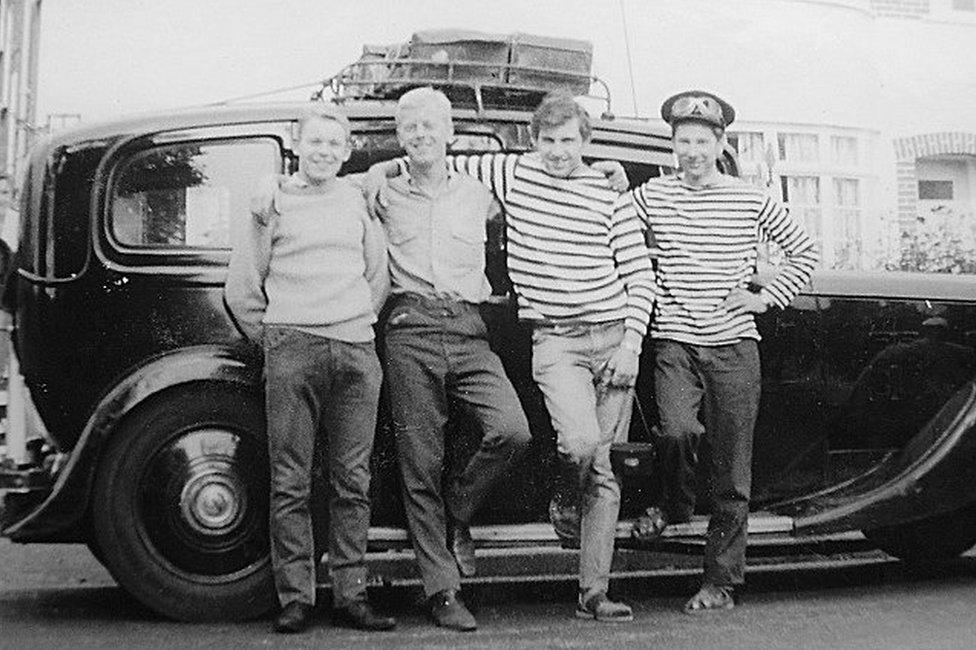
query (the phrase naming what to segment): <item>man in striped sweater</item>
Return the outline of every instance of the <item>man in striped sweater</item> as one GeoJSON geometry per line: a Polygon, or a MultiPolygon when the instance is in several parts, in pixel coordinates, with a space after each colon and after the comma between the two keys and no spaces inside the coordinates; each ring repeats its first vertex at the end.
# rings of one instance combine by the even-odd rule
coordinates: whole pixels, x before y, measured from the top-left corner
{"type": "Polygon", "coordinates": [[[610,464],[610,446],[629,419],[640,351],[654,300],[654,280],[640,225],[629,197],[612,189],[603,174],[584,165],[581,154],[591,132],[588,116],[569,94],[555,93],[546,98],[534,113],[530,128],[536,152],[520,157],[506,194],[509,272],[518,302],[520,319],[533,325],[533,376],[542,391],[557,438],[557,448],[569,471],[568,489],[580,511],[580,581],[576,616],[604,621],[624,621],[633,619],[629,606],[609,599],[607,593],[621,493],[610,464]]]}
{"type": "Polygon", "coordinates": [[[650,334],[655,346],[655,389],[661,429],[658,452],[665,483],[665,515],[670,524],[689,520],[694,510],[697,448],[700,437],[706,435],[712,452],[709,469],[712,509],[705,549],[703,587],[684,605],[687,613],[733,608],[733,587],[743,582],[751,475],[752,441],[760,394],[759,334],[753,316],[774,307],[785,308],[809,279],[818,258],[814,243],[783,206],[744,181],[722,174],[716,164],[726,144],[724,130],[734,117],[733,107],[711,93],[692,91],[670,97],[662,106],[662,117],[672,126],[674,151],[680,165],[678,174],[652,179],[633,191],[634,202],[657,246],[657,309],[650,334]],[[760,239],[775,242],[786,255],[777,275],[757,293],[748,290],[760,239]]]}
{"type": "Polygon", "coordinates": [[[541,389],[557,438],[557,448],[563,465],[554,503],[554,511],[578,510],[580,519],[580,575],[577,617],[603,621],[632,621],[631,607],[609,599],[607,593],[621,493],[610,464],[610,444],[627,434],[639,356],[654,300],[654,279],[639,221],[628,194],[621,195],[613,186],[623,175],[619,164],[608,162],[587,166],[581,156],[591,133],[589,117],[568,93],[555,93],[547,97],[534,113],[530,128],[536,151],[526,154],[490,154],[454,158],[454,167],[482,179],[503,202],[507,212],[507,262],[521,320],[533,327],[533,377],[541,389]]]}

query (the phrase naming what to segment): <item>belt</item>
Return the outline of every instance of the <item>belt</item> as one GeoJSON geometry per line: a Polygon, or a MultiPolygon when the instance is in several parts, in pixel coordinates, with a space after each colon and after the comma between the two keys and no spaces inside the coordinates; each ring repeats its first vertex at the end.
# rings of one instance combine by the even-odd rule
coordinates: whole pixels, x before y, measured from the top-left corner
{"type": "Polygon", "coordinates": [[[395,306],[403,304],[409,304],[419,306],[429,311],[445,313],[448,315],[456,315],[478,310],[478,304],[441,297],[430,296],[409,292],[407,293],[394,294],[392,304],[395,306]]]}
{"type": "Polygon", "coordinates": [[[580,331],[607,328],[624,324],[622,319],[617,320],[598,322],[592,322],[576,320],[570,320],[554,322],[555,321],[532,321],[531,325],[533,329],[555,333],[575,331],[580,331]]]}

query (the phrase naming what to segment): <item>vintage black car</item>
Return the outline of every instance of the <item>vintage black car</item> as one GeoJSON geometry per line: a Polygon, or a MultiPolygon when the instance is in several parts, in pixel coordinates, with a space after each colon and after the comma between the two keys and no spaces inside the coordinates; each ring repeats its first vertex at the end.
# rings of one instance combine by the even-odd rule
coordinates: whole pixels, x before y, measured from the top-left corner
{"type": "MultiPolygon", "coordinates": [[[[248,197],[258,177],[295,168],[294,131],[301,104],[205,107],[107,123],[58,134],[34,149],[21,196],[20,240],[4,291],[4,307],[14,315],[13,343],[22,373],[43,426],[43,439],[28,442],[25,459],[2,466],[2,534],[17,542],[86,543],[126,590],[157,612],[178,619],[255,617],[273,605],[267,526],[268,482],[260,355],[237,331],[222,302],[222,287],[235,228],[249,216],[248,197]]],[[[976,280],[951,275],[820,271],[789,308],[760,316],[764,395],[755,440],[754,499],[749,542],[772,538],[781,543],[859,531],[883,550],[909,560],[957,555],[976,543],[976,280]]],[[[529,416],[535,442],[529,455],[498,488],[475,522],[474,535],[489,574],[520,579],[567,570],[557,559],[572,556],[546,519],[555,441],[543,403],[529,372],[530,341],[505,294],[504,256],[495,254],[488,269],[497,294],[482,307],[492,338],[529,416]],[[509,561],[545,555],[547,562],[509,561]]],[[[663,545],[700,545],[703,519],[668,529],[656,546],[630,539],[631,520],[656,499],[655,479],[642,469],[653,450],[656,411],[645,352],[629,446],[620,454],[625,496],[618,536],[621,547],[634,548],[624,572],[639,571],[639,556],[652,556],[663,545]]],[[[456,105],[457,152],[526,151],[531,93],[502,93],[495,102],[476,85],[447,83],[456,105]]],[[[371,568],[376,585],[410,578],[410,562],[391,434],[382,412],[373,462],[371,568]]],[[[589,157],[622,161],[633,185],[669,170],[673,164],[667,128],[649,122],[606,115],[595,121],[589,157]]],[[[363,92],[344,101],[353,125],[354,152],[343,173],[360,172],[376,161],[400,155],[392,121],[395,95],[363,92]]],[[[730,149],[721,164],[736,174],[735,153],[730,149]]]]}

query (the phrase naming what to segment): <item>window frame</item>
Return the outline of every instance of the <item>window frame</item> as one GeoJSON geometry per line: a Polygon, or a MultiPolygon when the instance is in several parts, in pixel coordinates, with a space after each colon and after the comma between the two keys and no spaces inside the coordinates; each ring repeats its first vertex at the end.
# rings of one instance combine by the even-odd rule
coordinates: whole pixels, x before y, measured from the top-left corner
{"type": "Polygon", "coordinates": [[[156,148],[184,145],[200,145],[268,140],[276,143],[278,150],[278,173],[284,171],[291,145],[291,120],[284,121],[203,127],[139,135],[120,143],[111,151],[104,164],[105,177],[97,220],[93,219],[95,251],[106,268],[118,271],[145,274],[195,274],[225,266],[229,260],[232,247],[148,246],[139,246],[120,242],[112,231],[114,193],[121,173],[136,156],[156,148]]]}
{"type": "Polygon", "coordinates": [[[735,150],[740,161],[753,163],[766,161],[766,151],[768,144],[766,134],[761,130],[744,130],[731,133],[736,138],[735,150]],[[749,141],[758,140],[761,146],[758,148],[751,147],[745,152],[741,150],[743,139],[744,135],[749,141]]]}
{"type": "MultiPolygon", "coordinates": [[[[118,235],[114,210],[117,198],[115,191],[123,177],[137,160],[147,157],[153,152],[168,149],[174,150],[179,148],[196,146],[202,149],[206,147],[235,146],[239,143],[261,143],[265,141],[276,147],[279,170],[283,159],[280,143],[273,138],[265,136],[220,139],[192,140],[170,144],[169,143],[159,144],[134,152],[119,162],[114,173],[106,194],[107,202],[105,229],[108,240],[115,249],[125,254],[155,254],[166,255],[187,252],[229,250],[231,246],[206,246],[187,244],[140,244],[121,240],[118,235]]],[[[184,190],[191,189],[187,186],[184,190]]]]}
{"type": "Polygon", "coordinates": [[[820,134],[806,131],[781,131],[776,134],[777,143],[777,158],[779,162],[795,164],[819,164],[822,162],[820,148],[822,144],[820,134]],[[789,155],[790,147],[787,146],[787,140],[792,137],[798,137],[808,139],[812,142],[813,157],[809,158],[801,157],[793,157],[789,155]]]}

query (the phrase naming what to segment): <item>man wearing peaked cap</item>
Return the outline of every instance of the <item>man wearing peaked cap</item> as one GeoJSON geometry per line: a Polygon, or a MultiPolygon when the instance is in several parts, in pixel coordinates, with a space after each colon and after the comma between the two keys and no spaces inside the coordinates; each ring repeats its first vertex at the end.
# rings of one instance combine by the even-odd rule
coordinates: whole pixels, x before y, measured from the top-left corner
{"type": "Polygon", "coordinates": [[[695,508],[695,467],[699,440],[705,435],[712,451],[709,470],[712,509],[707,533],[702,587],[684,606],[688,614],[733,607],[732,589],[743,582],[751,479],[752,439],[760,398],[759,333],[753,316],[773,307],[785,308],[806,283],[818,259],[813,242],[785,208],[748,183],[723,173],[717,165],[725,150],[725,129],[736,117],[732,106],[712,93],[695,90],[675,94],[663,103],[660,116],[672,126],[672,142],[679,169],[677,174],[653,178],[633,191],[634,203],[658,246],[656,310],[649,332],[654,344],[654,379],[661,434],[657,441],[659,469],[664,485],[663,511],[651,507],[634,534],[659,535],[664,524],[690,520],[695,508]],[[774,279],[757,291],[748,289],[756,265],[760,236],[774,242],[785,252],[785,260],[774,279]]]}
{"type": "Polygon", "coordinates": [[[735,120],[735,110],[728,102],[711,93],[696,90],[679,93],[668,98],[661,106],[661,117],[672,126],[683,121],[696,121],[714,126],[724,130],[735,120]]]}

